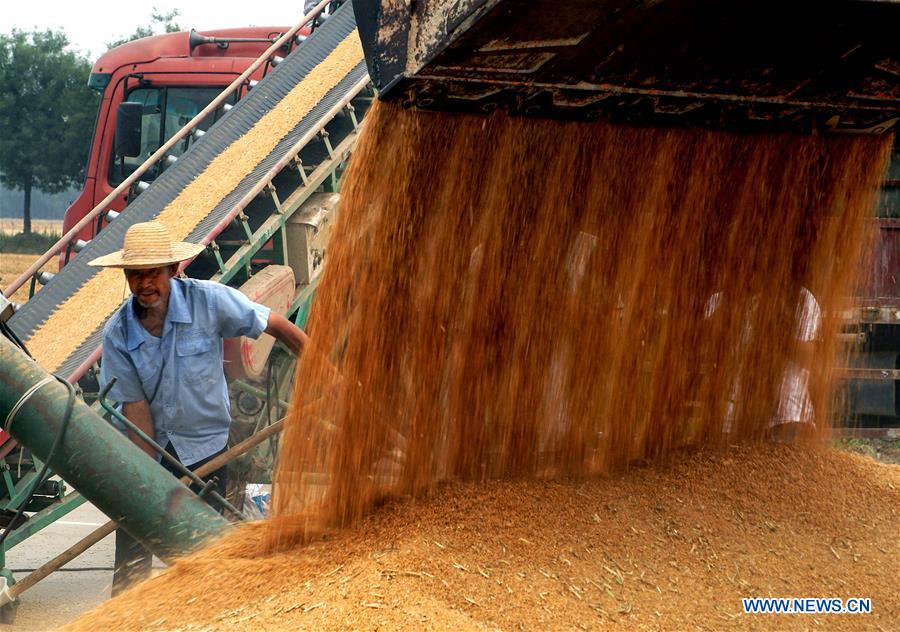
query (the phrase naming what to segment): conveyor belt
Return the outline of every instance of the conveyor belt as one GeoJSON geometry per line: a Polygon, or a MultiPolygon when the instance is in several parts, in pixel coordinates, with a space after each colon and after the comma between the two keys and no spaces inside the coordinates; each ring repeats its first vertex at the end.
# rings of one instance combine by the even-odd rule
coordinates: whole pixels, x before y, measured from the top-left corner
{"type": "Polygon", "coordinates": [[[352,7],[347,3],[320,27],[226,115],[215,124],[200,140],[133,202],[72,261],[14,315],[9,324],[26,343],[44,346],[41,337],[48,320],[54,319],[54,328],[58,333],[61,323],[72,323],[70,340],[60,340],[58,334],[53,337],[53,345],[66,345],[58,354],[64,360],[42,362],[45,368],[71,380],[78,379],[100,344],[103,324],[115,308],[108,310],[96,326],[78,327],[84,319],[70,299],[81,293],[101,291],[122,294],[122,285],[98,288],[95,278],[100,271],[86,264],[92,259],[120,248],[129,225],[157,218],[189,186],[204,186],[204,180],[221,188],[220,174],[210,167],[216,158],[243,137],[254,132],[254,127],[280,104],[291,91],[308,81],[311,92],[326,90],[322,97],[300,118],[284,128],[284,134],[275,149],[254,166],[247,165],[247,172],[220,200],[210,199],[208,212],[193,227],[181,226],[179,232],[168,226],[179,237],[195,243],[209,242],[227,219],[240,211],[240,201],[263,179],[271,176],[272,166],[283,160],[302,137],[322,126],[327,113],[353,90],[358,90],[360,83],[367,75],[362,56],[348,62],[347,50],[353,52],[358,44],[352,7]],[[335,54],[338,49],[343,52],[344,72],[335,54]],[[323,87],[323,69],[327,69],[329,81],[323,87]],[[85,287],[93,279],[92,289],[85,287]]]}

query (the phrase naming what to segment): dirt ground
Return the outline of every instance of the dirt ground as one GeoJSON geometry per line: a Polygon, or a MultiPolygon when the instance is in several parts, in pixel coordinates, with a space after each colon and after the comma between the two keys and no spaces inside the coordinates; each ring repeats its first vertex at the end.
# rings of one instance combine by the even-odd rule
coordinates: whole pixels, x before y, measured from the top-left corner
{"type": "Polygon", "coordinates": [[[804,449],[778,446],[733,447],[726,452],[682,455],[666,466],[636,467],[618,476],[581,482],[491,482],[485,485],[450,483],[425,500],[399,500],[383,506],[360,525],[287,552],[266,556],[259,546],[264,523],[249,524],[212,548],[181,561],[170,570],[75,621],[67,630],[497,629],[583,629],[684,630],[758,629],[889,630],[900,616],[896,579],[900,574],[900,467],[832,449],[804,449]],[[871,597],[871,615],[744,615],[741,597],[871,597]]]}
{"type": "MultiPolygon", "coordinates": [[[[4,288],[12,282],[34,262],[42,253],[30,254],[20,254],[0,253],[0,289],[4,288]]],[[[28,300],[30,283],[27,283],[13,294],[12,299],[14,302],[23,303],[28,300]]],[[[56,272],[58,267],[55,258],[42,267],[43,271],[56,272]]]]}

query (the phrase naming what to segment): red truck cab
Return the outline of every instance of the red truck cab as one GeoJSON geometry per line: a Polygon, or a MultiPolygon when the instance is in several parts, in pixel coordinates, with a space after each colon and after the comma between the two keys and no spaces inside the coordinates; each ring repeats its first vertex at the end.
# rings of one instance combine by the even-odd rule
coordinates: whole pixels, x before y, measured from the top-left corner
{"type": "MultiPolygon", "coordinates": [[[[102,94],[88,159],[84,188],[65,214],[63,232],[67,231],[88,213],[166,141],[197,114],[253,63],[288,27],[250,27],[208,31],[200,34],[193,31],[163,34],[128,42],[105,53],[93,65],[88,84],[102,94]],[[140,146],[134,157],[114,155],[118,107],[125,101],[142,104],[140,146]]],[[[207,130],[224,112],[221,106],[200,123],[200,129],[207,130]]],[[[91,240],[97,228],[97,222],[92,222],[79,233],[78,239],[91,240]]],[[[191,140],[189,135],[169,152],[176,157],[187,150],[191,140]]],[[[162,160],[140,178],[149,182],[159,174],[164,165],[162,160]]],[[[126,191],[109,205],[109,209],[119,211],[126,205],[126,191]]],[[[228,97],[231,104],[246,93],[247,84],[228,97]]],[[[259,80],[270,67],[266,62],[250,78],[259,80]]]]}

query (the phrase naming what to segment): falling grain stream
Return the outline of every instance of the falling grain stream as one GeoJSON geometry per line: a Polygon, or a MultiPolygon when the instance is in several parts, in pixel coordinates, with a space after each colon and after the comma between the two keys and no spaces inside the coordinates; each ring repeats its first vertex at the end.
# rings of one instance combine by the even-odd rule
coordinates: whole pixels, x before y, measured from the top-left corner
{"type": "Polygon", "coordinates": [[[493,116],[488,118],[414,113],[381,103],[372,115],[344,185],[340,219],[309,327],[325,353],[309,354],[299,364],[294,397],[298,405],[286,431],[278,466],[273,544],[297,536],[294,526],[352,523],[381,496],[425,493],[441,480],[595,475],[639,460],[664,458],[680,447],[763,439],[783,404],[786,373],[809,382],[804,416],[821,436],[829,429],[830,368],[835,364],[837,316],[861,262],[864,217],[870,215],[889,149],[889,138],[752,134],[572,123],[493,116]],[[822,315],[815,340],[797,340],[811,316],[802,306],[811,292],[822,315]],[[303,404],[326,396],[313,415],[299,414],[303,404]]]}

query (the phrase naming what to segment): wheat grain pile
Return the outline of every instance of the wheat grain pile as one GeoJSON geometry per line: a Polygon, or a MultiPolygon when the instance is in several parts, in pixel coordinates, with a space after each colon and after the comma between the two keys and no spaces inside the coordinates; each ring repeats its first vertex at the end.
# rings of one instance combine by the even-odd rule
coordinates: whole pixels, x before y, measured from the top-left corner
{"type": "Polygon", "coordinates": [[[897,531],[900,503],[900,467],[834,451],[758,445],[680,456],[667,466],[637,467],[617,476],[576,482],[533,481],[444,484],[427,501],[395,500],[363,520],[355,529],[335,532],[304,547],[269,555],[262,546],[265,524],[251,524],[222,543],[176,564],[172,569],[82,617],[65,630],[404,630],[547,629],[694,630],[890,630],[900,616],[900,599],[895,587],[900,565],[897,531]],[[874,609],[871,615],[744,615],[741,597],[770,596],[869,596],[874,609]]]}

